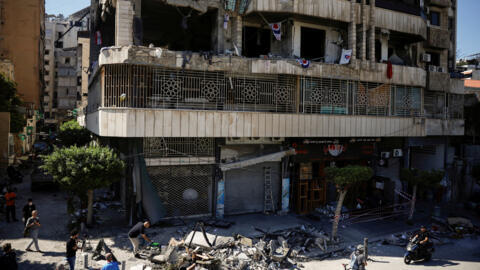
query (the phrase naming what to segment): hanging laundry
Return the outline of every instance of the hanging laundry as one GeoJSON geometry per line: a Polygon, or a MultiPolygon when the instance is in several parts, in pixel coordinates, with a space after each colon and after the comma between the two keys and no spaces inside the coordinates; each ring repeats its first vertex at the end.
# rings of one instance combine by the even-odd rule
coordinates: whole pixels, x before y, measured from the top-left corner
{"type": "Polygon", "coordinates": [[[393,70],[392,63],[393,62],[389,61],[387,63],[387,78],[390,79],[393,77],[393,70]]]}
{"type": "Polygon", "coordinates": [[[351,49],[349,50],[342,49],[342,52],[339,64],[348,64],[350,61],[352,53],[352,50],[351,49]]]}
{"type": "Polygon", "coordinates": [[[226,14],[224,15],[223,28],[226,29],[228,28],[229,16],[230,15],[226,14]]]}
{"type": "Polygon", "coordinates": [[[274,37],[275,35],[276,40],[281,40],[281,22],[277,23],[274,23],[270,24],[270,26],[272,30],[274,37]]]}
{"type": "Polygon", "coordinates": [[[297,62],[304,68],[308,68],[310,64],[310,61],[305,59],[298,59],[297,62]]]}

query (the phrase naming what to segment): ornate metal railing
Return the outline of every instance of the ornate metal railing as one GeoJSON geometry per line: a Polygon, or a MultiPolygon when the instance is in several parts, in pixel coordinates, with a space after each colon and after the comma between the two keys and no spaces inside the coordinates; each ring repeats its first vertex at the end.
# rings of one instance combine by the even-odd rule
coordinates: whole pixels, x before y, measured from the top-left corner
{"type": "Polygon", "coordinates": [[[217,71],[198,71],[126,64],[117,64],[113,65],[105,65],[104,82],[103,107],[110,107],[184,109],[238,111],[292,113],[333,114],[367,115],[378,116],[397,116],[414,117],[422,116],[423,108],[423,90],[419,88],[396,85],[303,76],[282,75],[240,74],[217,71]]]}
{"type": "Polygon", "coordinates": [[[209,157],[214,156],[214,138],[170,138],[150,137],[148,138],[144,138],[143,142],[144,156],[147,158],[155,158],[182,157],[209,157]]]}

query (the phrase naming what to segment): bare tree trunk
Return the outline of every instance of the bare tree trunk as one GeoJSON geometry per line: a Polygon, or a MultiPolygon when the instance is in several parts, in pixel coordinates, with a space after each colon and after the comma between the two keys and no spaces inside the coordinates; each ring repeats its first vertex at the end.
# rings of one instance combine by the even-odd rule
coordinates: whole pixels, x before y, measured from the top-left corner
{"type": "Polygon", "coordinates": [[[87,225],[91,225],[92,224],[93,214],[93,190],[88,190],[88,204],[87,221],[87,225]]]}
{"type": "Polygon", "coordinates": [[[347,193],[347,191],[345,190],[341,190],[339,194],[339,198],[337,204],[335,214],[334,221],[332,225],[332,231],[331,240],[334,241],[338,230],[338,226],[341,215],[341,212],[344,200],[347,193]]]}
{"type": "Polygon", "coordinates": [[[412,197],[410,213],[408,219],[408,220],[412,220],[415,208],[416,196],[417,190],[417,186],[419,185],[415,184],[413,188],[413,193],[412,197]]]}

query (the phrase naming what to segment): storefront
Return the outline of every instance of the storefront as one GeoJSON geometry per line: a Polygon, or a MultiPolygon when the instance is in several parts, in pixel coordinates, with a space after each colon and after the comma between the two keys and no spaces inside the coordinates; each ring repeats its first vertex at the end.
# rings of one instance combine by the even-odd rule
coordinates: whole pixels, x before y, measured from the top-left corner
{"type": "MultiPolygon", "coordinates": [[[[373,167],[375,160],[376,144],[381,139],[373,138],[361,138],[341,139],[335,140],[318,138],[320,139],[301,139],[289,141],[291,145],[296,151],[296,155],[291,158],[290,165],[290,176],[292,180],[291,198],[292,210],[300,214],[308,213],[330,201],[336,200],[336,191],[334,186],[326,181],[325,176],[325,168],[331,166],[342,167],[350,165],[360,165],[373,167]]],[[[368,190],[369,183],[364,183],[362,187],[358,187],[358,193],[368,190]]]]}

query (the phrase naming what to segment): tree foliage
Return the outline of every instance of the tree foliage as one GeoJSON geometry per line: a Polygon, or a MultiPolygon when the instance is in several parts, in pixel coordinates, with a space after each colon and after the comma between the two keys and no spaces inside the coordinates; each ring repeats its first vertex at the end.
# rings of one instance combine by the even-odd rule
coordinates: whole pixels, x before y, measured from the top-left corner
{"type": "Polygon", "coordinates": [[[117,157],[113,150],[107,147],[95,146],[92,145],[87,147],[80,147],[74,146],[62,148],[57,148],[50,155],[42,156],[43,162],[42,168],[48,173],[52,175],[55,181],[59,182],[63,187],[79,196],[84,196],[88,190],[92,190],[108,186],[112,183],[120,179],[123,174],[125,163],[117,157]]]}
{"type": "Polygon", "coordinates": [[[78,146],[83,146],[87,144],[91,141],[91,135],[89,131],[85,128],[79,125],[79,123],[75,120],[72,120],[65,122],[60,126],[60,130],[58,135],[58,139],[62,142],[63,145],[67,147],[75,145],[78,146]]]}
{"type": "Polygon", "coordinates": [[[16,83],[8,78],[3,74],[0,73],[0,111],[5,112],[10,112],[10,132],[15,133],[21,132],[27,123],[24,114],[20,113],[17,108],[23,104],[20,98],[17,93],[17,88],[16,83]]]}
{"type": "Polygon", "coordinates": [[[409,183],[413,185],[418,185],[422,187],[433,187],[438,186],[440,182],[444,176],[444,171],[438,170],[429,170],[431,171],[415,169],[403,168],[400,173],[400,179],[409,183]]]}
{"type": "Polygon", "coordinates": [[[333,167],[329,167],[325,169],[326,176],[328,180],[336,184],[339,189],[343,190],[347,189],[350,185],[370,179],[373,175],[373,171],[370,167],[354,165],[354,166],[350,165],[342,168],[333,167]]]}

